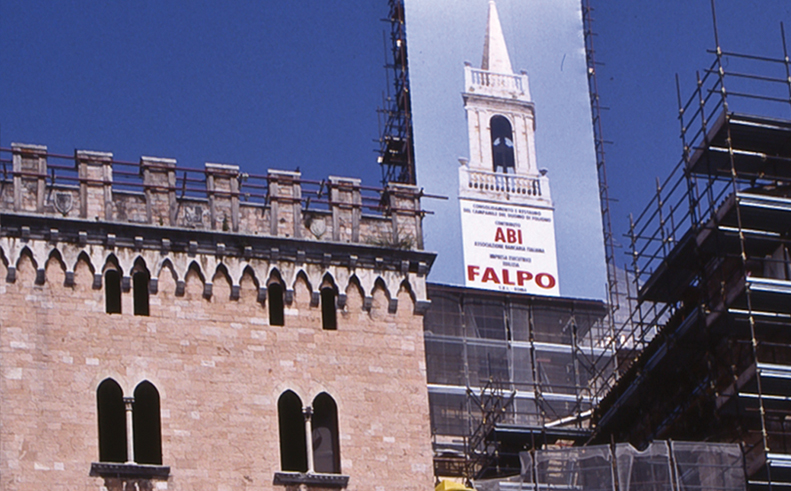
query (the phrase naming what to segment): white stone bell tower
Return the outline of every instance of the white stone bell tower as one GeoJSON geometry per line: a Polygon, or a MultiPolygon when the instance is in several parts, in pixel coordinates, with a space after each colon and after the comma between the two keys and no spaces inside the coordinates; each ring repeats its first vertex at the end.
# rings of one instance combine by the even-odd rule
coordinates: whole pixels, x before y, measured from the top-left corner
{"type": "Polygon", "coordinates": [[[514,75],[494,0],[490,0],[481,69],[465,64],[465,90],[462,94],[467,115],[470,153],[469,160],[460,158],[459,183],[464,249],[466,285],[481,288],[559,296],[554,225],[554,212],[546,170],[539,168],[536,160],[535,139],[535,107],[531,98],[526,71],[514,75]]]}

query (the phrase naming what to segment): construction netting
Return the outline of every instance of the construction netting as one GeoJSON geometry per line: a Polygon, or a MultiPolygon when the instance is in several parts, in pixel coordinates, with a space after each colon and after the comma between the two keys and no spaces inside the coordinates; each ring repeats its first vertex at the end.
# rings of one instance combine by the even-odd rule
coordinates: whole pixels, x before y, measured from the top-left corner
{"type": "Polygon", "coordinates": [[[527,483],[523,482],[520,476],[512,476],[512,477],[500,479],[495,479],[475,480],[473,484],[475,491],[519,491],[532,489],[532,483],[527,483]]]}
{"type": "MultiPolygon", "coordinates": [[[[608,447],[598,446],[591,446],[587,447],[577,447],[539,451],[534,456],[536,481],[540,483],[540,487],[552,490],[557,489],[581,489],[593,491],[609,491],[613,489],[612,458],[608,447]]],[[[523,476],[529,469],[522,468],[523,476]]]]}
{"type": "Polygon", "coordinates": [[[670,448],[667,442],[662,441],[653,443],[640,452],[629,444],[618,444],[615,449],[616,463],[619,487],[623,490],[658,491],[673,491],[671,475],[670,448]]]}
{"type": "Polygon", "coordinates": [[[672,442],[673,454],[679,491],[739,491],[745,488],[745,478],[743,470],[743,458],[741,450],[737,445],[687,442],[672,442]]]}
{"type": "Polygon", "coordinates": [[[500,479],[477,480],[473,484],[477,491],[533,490],[628,491],[746,491],[746,485],[741,448],[735,444],[657,441],[640,451],[628,444],[604,445],[551,449],[520,453],[521,475],[500,479]]]}

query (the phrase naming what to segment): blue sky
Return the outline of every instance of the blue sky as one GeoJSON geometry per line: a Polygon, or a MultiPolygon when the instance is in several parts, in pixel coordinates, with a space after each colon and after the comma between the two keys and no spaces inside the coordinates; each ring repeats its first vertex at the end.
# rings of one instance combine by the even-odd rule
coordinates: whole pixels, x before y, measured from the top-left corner
{"type": "MultiPolygon", "coordinates": [[[[319,179],[331,174],[361,177],[366,184],[376,185],[382,175],[376,163],[377,113],[386,87],[383,34],[388,3],[384,0],[264,2],[258,1],[139,1],[135,2],[6,0],[0,1],[0,145],[7,147],[12,141],[47,144],[52,152],[72,153],[75,148],[115,152],[116,158],[135,161],[142,155],[176,158],[184,166],[201,167],[205,161],[238,164],[251,173],[273,168],[292,170],[299,167],[307,178],[319,179]]],[[[595,10],[596,42],[602,103],[611,109],[603,114],[605,137],[614,143],[606,148],[611,197],[616,238],[627,231],[627,213],[639,211],[653,190],[656,176],[664,176],[681,155],[674,76],[678,73],[684,86],[691,90],[696,71],[710,65],[711,56],[704,51],[714,46],[709,0],[667,0],[660,3],[626,0],[590,0],[595,10]]],[[[784,21],[791,32],[791,3],[787,0],[718,0],[717,5],[721,45],[735,51],[782,57],[779,21],[784,21]]]]}
{"type": "MultiPolygon", "coordinates": [[[[628,213],[639,214],[655,191],[657,177],[663,179],[680,160],[682,153],[675,75],[679,76],[681,90],[685,98],[690,96],[695,86],[696,72],[709,67],[714,58],[705,51],[715,47],[710,0],[648,2],[621,0],[612,1],[590,0],[595,9],[595,19],[597,58],[606,65],[598,70],[601,103],[609,108],[603,115],[604,137],[612,143],[605,149],[611,197],[619,200],[610,205],[616,240],[625,247],[616,252],[622,266],[628,259],[624,254],[630,241],[622,235],[628,231],[628,213]]],[[[716,7],[720,45],[726,51],[783,58],[783,48],[780,32],[780,22],[784,22],[791,50],[791,2],[784,0],[717,0],[716,7]]],[[[776,115],[791,120],[791,104],[785,113],[776,115]]],[[[783,66],[773,75],[785,78],[783,66]]]]}
{"type": "Polygon", "coordinates": [[[205,161],[238,164],[252,170],[301,168],[309,177],[320,178],[332,173],[362,175],[373,185],[379,178],[372,141],[378,134],[377,113],[385,83],[382,27],[387,5],[361,0],[335,2],[231,2],[209,1],[181,2],[155,1],[116,2],[96,1],[65,2],[4,0],[0,5],[0,141],[4,147],[13,141],[47,144],[55,152],[71,153],[74,148],[112,151],[119,158],[135,161],[142,155],[173,157],[182,165],[201,167],[205,161]]]}

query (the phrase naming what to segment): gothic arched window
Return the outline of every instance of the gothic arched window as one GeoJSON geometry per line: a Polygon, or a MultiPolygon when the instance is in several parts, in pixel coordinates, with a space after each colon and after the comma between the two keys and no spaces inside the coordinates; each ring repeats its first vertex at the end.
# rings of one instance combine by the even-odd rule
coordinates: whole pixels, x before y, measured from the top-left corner
{"type": "Polygon", "coordinates": [[[338,431],[337,410],[336,403],[328,393],[321,393],[313,400],[312,431],[312,442],[315,471],[321,473],[341,473],[338,431]]]}
{"type": "Polygon", "coordinates": [[[279,281],[273,280],[267,285],[267,295],[269,315],[269,324],[275,326],[284,326],[284,289],[282,285],[279,281]]]}
{"type": "Polygon", "coordinates": [[[491,118],[490,125],[492,148],[492,152],[493,168],[495,172],[508,173],[514,173],[515,169],[515,163],[512,127],[507,118],[498,115],[491,118]]]}
{"type": "Polygon", "coordinates": [[[278,414],[281,468],[284,471],[308,472],[305,430],[305,421],[301,399],[294,392],[289,390],[283,393],[278,400],[278,414]]]}
{"type": "Polygon", "coordinates": [[[159,393],[152,383],[143,380],[136,388],[134,392],[133,417],[134,451],[135,463],[161,465],[162,461],[161,438],[160,404],[159,393]]]}
{"type": "Polygon", "coordinates": [[[149,316],[149,286],[150,276],[148,272],[144,270],[134,272],[133,277],[134,312],[134,315],[149,316]]]}
{"type": "Polygon", "coordinates": [[[121,314],[121,276],[119,271],[115,269],[108,269],[105,273],[104,281],[106,306],[106,313],[111,314],[121,314]]]}
{"type": "Polygon", "coordinates": [[[99,445],[99,461],[104,462],[127,462],[127,442],[125,412],[123,397],[123,392],[119,384],[109,377],[101,382],[97,389],[97,402],[99,445]]]}
{"type": "Polygon", "coordinates": [[[325,330],[337,330],[336,298],[336,293],[333,287],[325,286],[320,291],[321,306],[322,318],[322,328],[325,330]]]}

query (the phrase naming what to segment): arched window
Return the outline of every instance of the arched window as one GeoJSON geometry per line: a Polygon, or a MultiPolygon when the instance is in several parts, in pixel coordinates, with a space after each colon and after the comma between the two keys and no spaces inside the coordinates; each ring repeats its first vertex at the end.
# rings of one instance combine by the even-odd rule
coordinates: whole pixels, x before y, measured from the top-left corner
{"type": "Polygon", "coordinates": [[[106,313],[111,314],[121,314],[121,276],[118,270],[112,269],[108,269],[105,273],[105,289],[106,313]]]}
{"type": "Polygon", "coordinates": [[[307,460],[305,424],[301,399],[291,390],[282,393],[278,401],[278,413],[281,468],[284,471],[307,472],[308,468],[307,460]]]}
{"type": "Polygon", "coordinates": [[[97,387],[97,401],[99,448],[99,461],[104,462],[127,462],[127,437],[126,432],[125,409],[122,390],[118,383],[108,377],[97,387]]]}
{"type": "Polygon", "coordinates": [[[515,166],[514,147],[512,129],[511,125],[507,118],[498,115],[493,117],[490,122],[490,126],[492,146],[492,154],[494,171],[504,173],[513,173],[515,166]]]}
{"type": "Polygon", "coordinates": [[[149,316],[149,286],[150,276],[147,271],[142,270],[133,273],[134,315],[149,316]]]}
{"type": "Polygon", "coordinates": [[[269,325],[284,326],[284,292],[281,283],[272,280],[267,287],[267,298],[269,306],[269,325]]]}
{"type": "Polygon", "coordinates": [[[159,393],[152,383],[143,380],[136,388],[134,392],[133,417],[134,451],[135,463],[161,465],[162,461],[161,438],[160,405],[159,393]]]}
{"type": "Polygon", "coordinates": [[[340,473],[340,457],[338,433],[337,407],[333,398],[326,393],[321,393],[313,400],[312,433],[312,442],[315,471],[321,473],[340,473]]]}
{"type": "Polygon", "coordinates": [[[336,293],[333,287],[325,286],[320,291],[321,306],[322,318],[322,328],[325,330],[337,330],[336,298],[336,293]]]}

